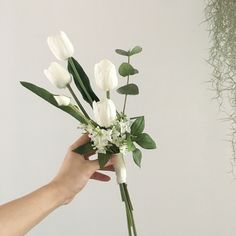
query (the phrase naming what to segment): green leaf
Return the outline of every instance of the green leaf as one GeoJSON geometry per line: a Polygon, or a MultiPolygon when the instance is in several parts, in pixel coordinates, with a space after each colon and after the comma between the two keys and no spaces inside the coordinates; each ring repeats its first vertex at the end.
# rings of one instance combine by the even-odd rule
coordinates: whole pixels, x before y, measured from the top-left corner
{"type": "Polygon", "coordinates": [[[56,107],[64,111],[69,114],[82,123],[87,124],[86,120],[78,113],[78,109],[74,105],[64,106],[59,106],[54,98],[54,94],[51,93],[46,90],[31,83],[20,81],[21,85],[28,89],[40,97],[56,107]]]}
{"type": "Polygon", "coordinates": [[[79,154],[85,154],[95,150],[92,144],[93,144],[92,142],[88,142],[88,143],[82,145],[73,150],[75,152],[79,154]]]}
{"type": "Polygon", "coordinates": [[[128,135],[126,141],[126,143],[128,151],[132,151],[131,152],[135,150],[136,148],[132,140],[130,135],[128,135]]]}
{"type": "Polygon", "coordinates": [[[110,160],[111,154],[107,153],[98,153],[98,158],[100,169],[104,168],[107,162],[110,160]]]}
{"type": "Polygon", "coordinates": [[[133,152],[133,159],[136,164],[140,167],[141,167],[142,153],[137,147],[133,152]]]}
{"type": "Polygon", "coordinates": [[[122,49],[116,49],[115,52],[120,55],[127,56],[129,56],[129,52],[126,51],[122,49]]]}
{"type": "Polygon", "coordinates": [[[78,63],[73,57],[68,60],[68,70],[72,75],[76,86],[80,92],[84,100],[87,102],[92,106],[92,102],[84,91],[80,84],[79,79],[81,80],[88,93],[92,100],[93,101],[99,101],[99,99],[93,91],[91,87],[90,82],[88,77],[79,63],[78,63]],[[78,72],[80,78],[77,77],[76,73],[73,68],[72,64],[73,63],[75,67],[77,72],[78,72]],[[71,63],[70,64],[70,60],[73,62],[71,63]]]}
{"type": "Polygon", "coordinates": [[[133,48],[130,52],[130,56],[132,56],[132,55],[140,53],[142,50],[143,49],[139,46],[137,46],[133,48]]]}
{"type": "Polygon", "coordinates": [[[139,117],[132,123],[131,128],[131,134],[134,135],[138,135],[142,133],[144,129],[145,123],[144,116],[140,116],[142,117],[139,117]]]}
{"type": "Polygon", "coordinates": [[[137,71],[139,70],[137,70],[130,64],[126,62],[125,62],[121,64],[118,71],[119,71],[119,74],[124,77],[131,75],[133,75],[139,72],[137,71]]]}
{"type": "Polygon", "coordinates": [[[125,85],[117,89],[117,91],[120,95],[121,94],[135,95],[139,94],[139,90],[137,85],[132,83],[131,83],[127,85],[125,85]]]}
{"type": "Polygon", "coordinates": [[[143,133],[139,134],[137,138],[135,140],[136,143],[142,147],[146,149],[154,149],[156,148],[156,144],[154,140],[151,137],[151,136],[146,133],[143,133]]]}

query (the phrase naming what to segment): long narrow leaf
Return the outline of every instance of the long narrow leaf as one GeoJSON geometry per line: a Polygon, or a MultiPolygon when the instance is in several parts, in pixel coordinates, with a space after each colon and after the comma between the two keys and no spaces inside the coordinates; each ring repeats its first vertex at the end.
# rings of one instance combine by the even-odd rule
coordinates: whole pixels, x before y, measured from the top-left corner
{"type": "Polygon", "coordinates": [[[21,81],[21,85],[28,89],[32,92],[34,93],[46,101],[60,109],[74,117],[74,118],[78,120],[82,123],[87,123],[85,119],[76,111],[76,107],[74,105],[64,106],[59,106],[54,98],[54,94],[51,93],[46,90],[31,83],[27,82],[21,81]]]}
{"type": "Polygon", "coordinates": [[[79,78],[77,77],[75,72],[69,60],[68,63],[68,70],[72,75],[76,86],[80,92],[84,100],[90,104],[92,106],[92,101],[98,101],[99,101],[99,99],[93,91],[91,87],[89,79],[87,75],[80,64],[72,57],[73,58],[70,58],[76,69],[78,73],[80,78],[79,78]],[[89,99],[87,95],[84,91],[84,90],[81,86],[79,79],[81,79],[82,82],[92,100],[89,99]]]}

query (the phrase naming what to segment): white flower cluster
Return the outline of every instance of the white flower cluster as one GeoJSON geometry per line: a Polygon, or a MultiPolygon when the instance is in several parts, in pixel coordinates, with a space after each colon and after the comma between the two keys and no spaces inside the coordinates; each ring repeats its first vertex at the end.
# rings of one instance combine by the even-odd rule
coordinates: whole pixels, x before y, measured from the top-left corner
{"type": "Polygon", "coordinates": [[[109,128],[95,127],[89,124],[89,125],[82,124],[79,128],[83,129],[85,134],[87,132],[92,141],[94,146],[94,149],[96,149],[98,153],[106,153],[107,150],[113,145],[114,145],[119,148],[120,153],[124,153],[123,154],[127,151],[127,147],[126,142],[127,132],[130,132],[131,120],[127,118],[124,118],[120,119],[116,119],[113,123],[109,128]]]}

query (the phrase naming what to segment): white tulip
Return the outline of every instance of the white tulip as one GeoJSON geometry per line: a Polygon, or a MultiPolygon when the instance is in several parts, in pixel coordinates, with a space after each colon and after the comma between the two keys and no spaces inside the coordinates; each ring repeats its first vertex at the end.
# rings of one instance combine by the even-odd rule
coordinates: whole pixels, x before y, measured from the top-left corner
{"type": "Polygon", "coordinates": [[[55,99],[59,107],[60,106],[68,106],[70,103],[71,99],[69,97],[61,95],[54,95],[54,99],[55,99]]]}
{"type": "Polygon", "coordinates": [[[113,163],[116,174],[117,182],[119,184],[126,183],[126,179],[127,175],[125,164],[123,157],[124,156],[120,153],[118,153],[114,159],[113,163]]]}
{"type": "Polygon", "coordinates": [[[116,118],[116,109],[115,105],[111,99],[108,99],[106,98],[98,102],[93,101],[93,108],[94,116],[95,120],[100,126],[107,127],[111,126],[113,122],[116,118]]]}
{"type": "Polygon", "coordinates": [[[44,70],[44,73],[51,83],[58,88],[66,88],[66,86],[70,83],[72,79],[70,73],[63,67],[59,64],[55,62],[52,62],[47,70],[44,70]]]}
{"type": "Polygon", "coordinates": [[[50,49],[56,58],[60,60],[66,60],[73,55],[74,51],[74,48],[72,44],[66,34],[62,31],[60,31],[60,35],[50,36],[47,38],[47,42],[50,49]]]}
{"type": "Polygon", "coordinates": [[[105,91],[108,91],[117,87],[118,83],[118,79],[116,70],[115,65],[108,60],[106,59],[102,60],[99,63],[95,64],[94,70],[95,80],[96,83],[99,88],[105,91]]]}

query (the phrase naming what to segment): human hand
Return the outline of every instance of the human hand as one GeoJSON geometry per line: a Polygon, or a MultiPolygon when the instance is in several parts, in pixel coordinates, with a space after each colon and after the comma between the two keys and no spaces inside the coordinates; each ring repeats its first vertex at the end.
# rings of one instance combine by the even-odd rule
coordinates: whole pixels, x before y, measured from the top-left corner
{"type": "MultiPolygon", "coordinates": [[[[81,155],[72,151],[77,147],[86,143],[89,141],[89,137],[86,135],[82,135],[75,143],[70,146],[65,157],[63,162],[56,177],[51,181],[50,185],[55,187],[58,191],[62,198],[62,204],[66,204],[70,202],[75,196],[78,193],[82,190],[89,180],[89,179],[93,179],[106,182],[110,180],[110,177],[97,171],[100,167],[99,166],[98,160],[89,160],[89,157],[95,153],[91,153],[87,155],[81,155]]],[[[106,165],[103,170],[107,170],[114,171],[112,164],[112,158],[106,165]]]]}

